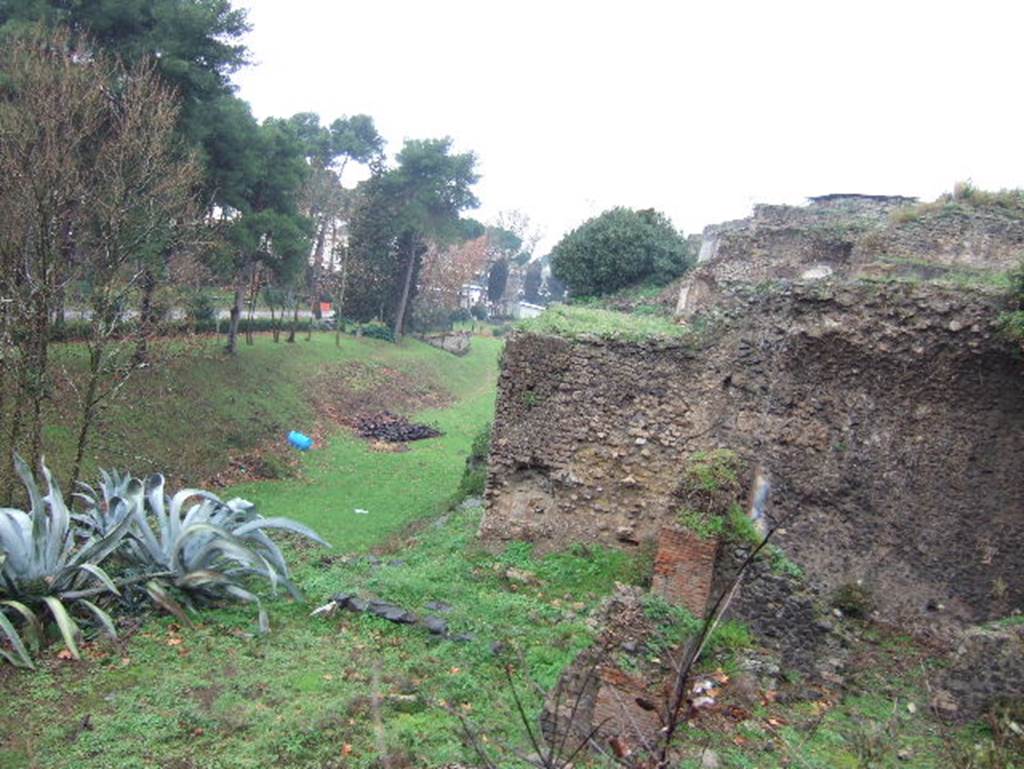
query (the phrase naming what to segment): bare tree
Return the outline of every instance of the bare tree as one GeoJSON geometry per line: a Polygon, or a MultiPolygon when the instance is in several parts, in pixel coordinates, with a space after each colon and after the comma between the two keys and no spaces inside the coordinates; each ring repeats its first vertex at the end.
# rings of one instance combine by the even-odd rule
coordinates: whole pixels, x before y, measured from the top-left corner
{"type": "MultiPolygon", "coordinates": [[[[0,339],[3,343],[0,388],[15,382],[4,394],[1,413],[9,449],[20,449],[35,461],[42,453],[43,405],[49,394],[53,372],[49,352],[53,320],[68,284],[78,279],[89,286],[88,376],[79,387],[82,409],[73,479],[77,476],[98,405],[117,388],[127,369],[119,363],[120,376],[112,376],[111,342],[124,336],[121,308],[153,260],[182,245],[196,218],[191,196],[199,181],[198,164],[177,151],[172,138],[178,109],[172,91],[161,83],[152,64],[142,63],[129,70],[83,41],[72,45],[66,32],[32,31],[0,48],[0,69],[6,76],[0,87],[0,176],[9,182],[0,187],[0,339]]],[[[13,480],[8,473],[4,489],[10,497],[13,480]]]]}
{"type": "MultiPolygon", "coordinates": [[[[34,462],[42,452],[42,408],[50,388],[49,354],[50,326],[56,300],[72,277],[76,232],[74,223],[89,192],[88,161],[95,151],[95,140],[103,131],[107,95],[97,86],[103,65],[82,48],[72,48],[67,34],[33,31],[0,47],[0,69],[5,76],[0,86],[0,191],[0,284],[5,346],[0,383],[5,389],[5,443],[8,450],[20,450],[34,462]]],[[[0,462],[5,479],[4,496],[9,500],[14,490],[14,479],[7,460],[0,462]]]]}
{"type": "Polygon", "coordinates": [[[97,86],[109,90],[105,115],[105,129],[89,169],[92,181],[79,223],[82,272],[90,283],[91,332],[86,343],[88,354],[88,374],[82,391],[80,425],[71,476],[72,486],[78,479],[88,438],[100,405],[121,388],[135,367],[145,360],[138,354],[155,330],[153,317],[140,317],[133,340],[125,334],[122,311],[133,291],[152,292],[155,269],[171,252],[188,250],[194,242],[200,220],[194,192],[201,181],[198,162],[178,150],[174,137],[178,111],[177,99],[170,88],[162,83],[152,63],[143,62],[128,70],[108,62],[107,82],[97,86]]]}

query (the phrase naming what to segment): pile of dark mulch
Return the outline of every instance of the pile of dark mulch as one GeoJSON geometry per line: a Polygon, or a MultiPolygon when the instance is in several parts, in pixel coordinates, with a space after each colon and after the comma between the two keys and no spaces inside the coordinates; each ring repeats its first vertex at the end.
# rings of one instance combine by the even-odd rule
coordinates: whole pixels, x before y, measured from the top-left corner
{"type": "Polygon", "coordinates": [[[440,436],[441,432],[429,426],[409,422],[405,417],[386,411],[381,411],[361,418],[357,421],[356,428],[359,436],[395,443],[412,441],[432,438],[440,436]]]}

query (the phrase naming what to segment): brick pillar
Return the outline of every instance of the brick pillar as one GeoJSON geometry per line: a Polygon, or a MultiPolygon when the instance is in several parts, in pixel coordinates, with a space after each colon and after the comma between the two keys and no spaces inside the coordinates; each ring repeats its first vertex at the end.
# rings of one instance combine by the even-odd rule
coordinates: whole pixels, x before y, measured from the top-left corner
{"type": "Polygon", "coordinates": [[[719,542],[717,538],[704,539],[689,530],[676,527],[663,527],[659,533],[658,547],[655,558],[651,591],[673,604],[683,606],[698,617],[704,617],[712,587],[714,568],[719,542]]]}

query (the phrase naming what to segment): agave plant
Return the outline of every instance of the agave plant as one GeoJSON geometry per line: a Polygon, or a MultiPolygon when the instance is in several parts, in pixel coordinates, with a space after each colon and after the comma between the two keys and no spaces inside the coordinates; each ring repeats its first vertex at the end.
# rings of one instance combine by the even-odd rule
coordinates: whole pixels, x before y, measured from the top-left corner
{"type": "Polygon", "coordinates": [[[170,588],[179,591],[187,607],[205,599],[234,599],[255,603],[258,608],[260,629],[268,630],[268,618],[259,598],[244,586],[244,578],[257,577],[269,580],[273,593],[280,584],[298,599],[302,595],[290,580],[287,565],[280,549],[266,533],[267,529],[283,529],[306,537],[329,547],[313,530],[293,520],[279,517],[263,518],[251,503],[237,498],[225,501],[205,490],[185,489],[167,498],[164,477],[156,473],[144,481],[115,473],[104,476],[100,494],[82,496],[93,505],[84,515],[94,530],[116,529],[124,518],[131,521],[123,552],[129,555],[136,570],[150,573],[154,577],[145,581],[145,590],[154,602],[190,625],[188,616],[170,588]]]}
{"type": "Polygon", "coordinates": [[[125,519],[107,529],[105,534],[89,536],[77,545],[73,534],[71,514],[45,463],[40,466],[47,485],[47,496],[42,495],[29,468],[20,457],[15,457],[15,468],[27,491],[30,509],[0,508],[0,631],[9,641],[12,651],[0,649],[0,655],[14,665],[33,667],[29,649],[36,650],[43,644],[47,614],[54,621],[70,653],[76,658],[81,658],[76,641],[81,629],[73,616],[73,612],[85,613],[86,619],[97,622],[110,635],[116,637],[115,626],[109,615],[89,599],[105,592],[119,594],[117,587],[100,564],[121,544],[131,520],[125,519]],[[7,612],[14,612],[21,628],[20,634],[7,612]]]}
{"type": "Polygon", "coordinates": [[[76,534],[87,537],[97,535],[102,536],[117,527],[132,510],[126,505],[118,505],[117,502],[126,495],[129,485],[133,479],[130,474],[100,469],[101,480],[98,493],[91,485],[81,482],[77,483],[84,491],[73,494],[84,504],[84,512],[70,516],[76,525],[76,534]]]}

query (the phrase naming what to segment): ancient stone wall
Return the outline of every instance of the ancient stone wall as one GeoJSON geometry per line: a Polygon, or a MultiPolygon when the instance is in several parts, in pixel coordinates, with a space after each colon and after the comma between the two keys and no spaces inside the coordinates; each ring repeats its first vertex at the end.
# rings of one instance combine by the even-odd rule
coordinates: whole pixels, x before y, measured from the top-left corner
{"type": "Polygon", "coordinates": [[[418,338],[428,344],[458,356],[462,356],[469,353],[471,346],[471,333],[464,331],[450,331],[446,332],[431,333],[419,335],[418,338]]]}
{"type": "Polygon", "coordinates": [[[542,551],[593,540],[629,549],[656,540],[661,527],[676,523],[681,468],[694,451],[729,447],[749,462],[763,462],[773,477],[771,519],[782,525],[776,541],[805,570],[820,596],[858,579],[875,594],[882,619],[926,627],[942,621],[975,621],[1004,615],[1024,602],[1024,363],[995,330],[1002,299],[982,292],[903,284],[871,285],[822,283],[733,296],[720,323],[699,340],[624,343],[515,334],[508,341],[501,376],[482,535],[487,542],[532,539],[542,551]]]}
{"type": "Polygon", "coordinates": [[[858,272],[864,272],[881,257],[933,263],[941,267],[961,266],[973,269],[1004,270],[1013,267],[1024,258],[1024,220],[1009,216],[995,208],[985,209],[969,208],[952,204],[941,208],[928,208],[919,215],[896,219],[880,231],[861,238],[854,246],[852,253],[854,263],[864,267],[858,272]]]}
{"type": "Polygon", "coordinates": [[[980,270],[1007,270],[1024,259],[1024,220],[1017,214],[994,206],[978,207],[953,203],[943,206],[914,207],[912,198],[872,196],[840,195],[812,198],[808,206],[757,205],[751,217],[704,228],[697,266],[681,283],[675,312],[685,318],[713,306],[729,286],[738,283],[754,284],[782,280],[815,280],[837,275],[848,277],[885,276],[939,277],[951,269],[980,270]],[[922,265],[935,267],[922,274],[922,265]]]}

